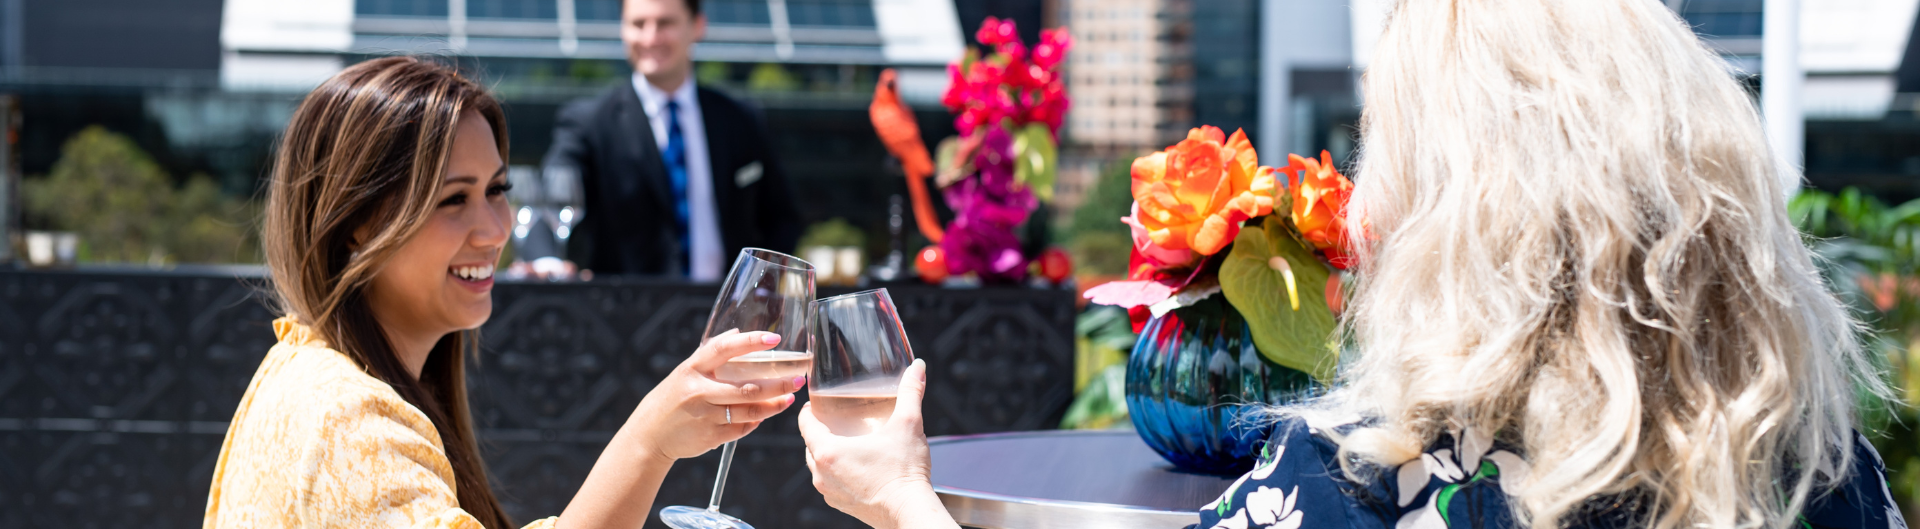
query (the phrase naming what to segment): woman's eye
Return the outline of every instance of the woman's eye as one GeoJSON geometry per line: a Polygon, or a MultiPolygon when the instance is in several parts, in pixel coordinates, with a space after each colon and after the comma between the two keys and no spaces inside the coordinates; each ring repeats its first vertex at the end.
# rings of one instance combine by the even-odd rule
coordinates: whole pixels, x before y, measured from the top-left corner
{"type": "Polygon", "coordinates": [[[463,192],[462,194],[457,194],[450,196],[439,203],[439,207],[455,206],[464,204],[466,200],[466,196],[463,192]]]}
{"type": "Polygon", "coordinates": [[[511,183],[503,183],[488,187],[486,191],[487,196],[491,197],[503,195],[512,189],[513,187],[511,183]]]}

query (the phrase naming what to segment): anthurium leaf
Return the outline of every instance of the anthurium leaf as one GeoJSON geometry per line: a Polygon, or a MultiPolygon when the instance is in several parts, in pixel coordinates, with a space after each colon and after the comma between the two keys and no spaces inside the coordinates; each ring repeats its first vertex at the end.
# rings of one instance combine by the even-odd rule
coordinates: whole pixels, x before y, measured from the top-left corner
{"type": "Polygon", "coordinates": [[[1015,180],[1031,188],[1037,197],[1045,201],[1052,201],[1057,169],[1057,149],[1050,131],[1044,124],[1030,124],[1018,131],[1014,139],[1014,152],[1018,159],[1015,164],[1015,180]]]}
{"type": "Polygon", "coordinates": [[[1219,273],[1221,287],[1229,302],[1241,312],[1250,328],[1257,348],[1265,357],[1281,365],[1307,373],[1323,382],[1330,381],[1337,363],[1337,350],[1332,337],[1336,322],[1325,300],[1326,284],[1331,271],[1315,257],[1310,248],[1292,234],[1286,222],[1277,215],[1269,215],[1259,224],[1250,224],[1240,231],[1219,273]],[[1290,269],[1296,286],[1298,309],[1289,297],[1286,274],[1281,268],[1290,269]],[[1276,267],[1275,257],[1285,260],[1285,267],[1276,267]]]}

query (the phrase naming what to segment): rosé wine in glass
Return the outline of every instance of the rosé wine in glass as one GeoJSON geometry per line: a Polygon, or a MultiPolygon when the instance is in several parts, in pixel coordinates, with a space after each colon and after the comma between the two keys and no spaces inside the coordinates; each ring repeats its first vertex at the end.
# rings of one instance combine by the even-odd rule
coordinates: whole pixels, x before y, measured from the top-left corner
{"type": "Polygon", "coordinates": [[[771,350],[759,351],[733,358],[715,370],[715,379],[725,382],[736,383],[758,383],[764,385],[808,375],[811,368],[812,354],[807,352],[771,350]]]}
{"type": "Polygon", "coordinates": [[[808,350],[814,354],[812,376],[808,379],[812,413],[836,436],[866,436],[887,422],[896,405],[899,380],[914,358],[896,308],[884,288],[813,301],[808,327],[808,350]]]}
{"type": "Polygon", "coordinates": [[[849,437],[867,435],[885,423],[894,411],[898,393],[898,379],[889,377],[868,379],[810,392],[809,396],[815,416],[836,435],[849,437]]]}

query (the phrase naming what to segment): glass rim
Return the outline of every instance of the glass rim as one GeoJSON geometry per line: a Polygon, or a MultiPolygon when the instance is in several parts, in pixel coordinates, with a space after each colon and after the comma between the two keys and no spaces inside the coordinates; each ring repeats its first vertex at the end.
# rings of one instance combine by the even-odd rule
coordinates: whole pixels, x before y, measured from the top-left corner
{"type": "MultiPolygon", "coordinates": [[[[811,302],[816,304],[840,300],[843,298],[850,298],[864,296],[870,296],[876,294],[886,294],[887,289],[885,287],[867,290],[817,299],[811,302]]],[[[890,295],[888,295],[889,300],[890,302],[890,295]]]]}
{"type": "Polygon", "coordinates": [[[815,266],[811,263],[795,256],[767,249],[754,247],[745,247],[741,249],[741,254],[750,256],[757,260],[765,262],[773,266],[790,269],[811,272],[815,271],[815,266]],[[779,256],[792,263],[797,263],[799,266],[766,258],[761,255],[779,256]]]}

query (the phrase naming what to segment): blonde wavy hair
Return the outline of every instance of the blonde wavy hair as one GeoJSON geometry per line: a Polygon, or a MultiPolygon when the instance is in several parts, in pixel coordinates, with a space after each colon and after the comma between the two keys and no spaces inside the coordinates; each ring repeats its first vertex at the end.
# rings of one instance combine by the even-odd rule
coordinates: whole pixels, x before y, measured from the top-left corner
{"type": "Polygon", "coordinates": [[[1813,493],[1844,478],[1852,463],[1856,391],[1883,391],[1855,336],[1856,324],[1824,283],[1786,210],[1783,166],[1771,155],[1752,101],[1721,61],[1663,3],[1651,0],[1404,0],[1393,8],[1364,81],[1365,104],[1350,236],[1359,252],[1361,275],[1343,325],[1354,347],[1330,396],[1295,413],[1378,419],[1341,437],[1342,460],[1400,465],[1448,431],[1474,431],[1514,443],[1532,468],[1525,476],[1502,476],[1518,521],[1530,527],[1553,528],[1592,513],[1598,499],[1629,499],[1652,527],[1786,527],[1813,493]]]}

